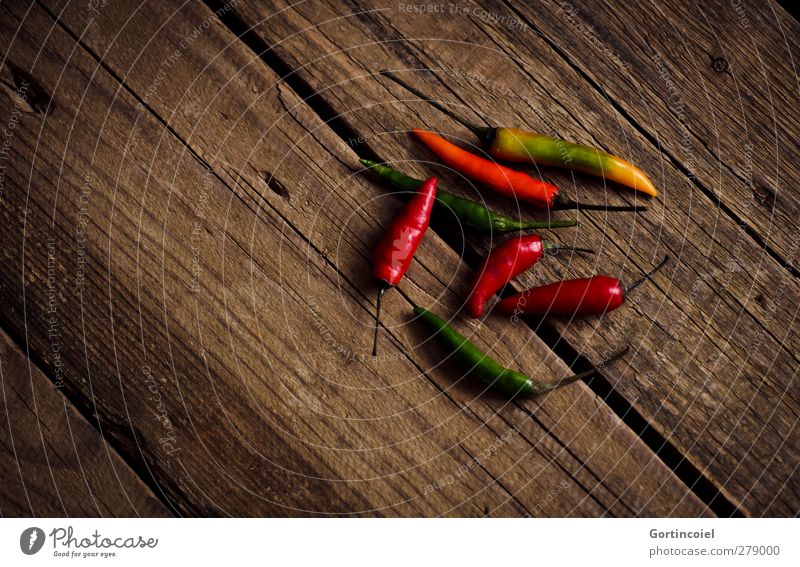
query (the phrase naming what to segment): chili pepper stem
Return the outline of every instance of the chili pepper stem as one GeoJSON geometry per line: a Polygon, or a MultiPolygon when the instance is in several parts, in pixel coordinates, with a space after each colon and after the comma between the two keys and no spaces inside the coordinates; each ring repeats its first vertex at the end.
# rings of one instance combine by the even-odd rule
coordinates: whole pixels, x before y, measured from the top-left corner
{"type": "Polygon", "coordinates": [[[642,212],[647,210],[647,207],[632,205],[612,205],[590,204],[583,204],[573,200],[563,195],[563,193],[559,193],[554,200],[551,210],[569,210],[573,209],[588,210],[597,210],[619,212],[642,212]]]}
{"type": "Polygon", "coordinates": [[[385,68],[379,72],[405,89],[439,110],[471,131],[480,139],[482,143],[489,144],[494,137],[495,128],[485,127],[479,126],[467,120],[461,116],[447,108],[404,81],[385,68]]]}
{"type": "Polygon", "coordinates": [[[651,279],[654,274],[656,273],[669,261],[670,257],[668,254],[657,266],[645,274],[637,280],[631,284],[627,286],[623,286],[623,294],[626,295],[631,291],[638,287],[645,282],[651,279]]]}
{"type": "Polygon", "coordinates": [[[373,342],[372,356],[377,356],[377,346],[378,334],[380,319],[381,307],[382,299],[384,292],[389,288],[383,284],[378,291],[376,303],[376,311],[373,342]]]}
{"type": "Polygon", "coordinates": [[[547,228],[562,228],[578,226],[579,222],[572,219],[565,219],[559,220],[555,219],[551,219],[545,222],[541,221],[520,222],[518,226],[515,227],[511,230],[525,230],[547,228]]]}
{"type": "Polygon", "coordinates": [[[564,386],[586,378],[595,374],[606,365],[622,357],[629,351],[629,347],[626,347],[602,361],[598,364],[593,366],[587,370],[548,384],[534,383],[535,394],[539,394],[557,389],[564,386]]]}
{"type": "Polygon", "coordinates": [[[549,255],[554,256],[563,251],[566,252],[570,252],[590,254],[594,254],[597,252],[593,249],[586,248],[580,247],[567,247],[557,244],[545,241],[544,240],[543,245],[544,251],[548,253],[549,255]]]}

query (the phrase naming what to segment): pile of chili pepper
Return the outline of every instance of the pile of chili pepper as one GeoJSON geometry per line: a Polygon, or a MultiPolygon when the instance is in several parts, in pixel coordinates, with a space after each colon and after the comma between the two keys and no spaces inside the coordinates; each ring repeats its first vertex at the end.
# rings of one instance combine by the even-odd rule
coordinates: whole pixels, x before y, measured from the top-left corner
{"type": "MultiPolygon", "coordinates": [[[[372,353],[376,355],[382,296],[386,290],[397,285],[408,269],[435,211],[447,210],[463,225],[479,232],[495,233],[576,226],[577,220],[524,221],[512,219],[491,211],[481,204],[438,189],[436,177],[424,181],[410,177],[383,164],[362,159],[361,163],[382,181],[410,198],[386,230],[375,251],[373,275],[379,282],[372,353]]],[[[508,161],[565,167],[600,176],[651,196],[658,195],[654,186],[640,170],[625,160],[593,148],[514,128],[480,127],[465,120],[387,71],[381,72],[388,77],[471,130],[487,148],[490,156],[508,161]]],[[[516,317],[520,315],[579,317],[602,314],[620,307],[631,291],[649,279],[667,263],[667,256],[660,264],[631,284],[625,285],[616,278],[604,275],[562,281],[522,291],[500,301],[496,306],[499,313],[516,317]]],[[[413,129],[413,133],[450,168],[502,195],[551,211],[567,209],[641,211],[643,207],[629,206],[582,205],[568,198],[554,185],[469,152],[429,131],[413,129]]],[[[467,315],[476,318],[484,316],[489,299],[523,272],[531,268],[545,256],[562,250],[580,253],[593,253],[590,249],[561,246],[543,239],[537,234],[512,236],[491,250],[477,271],[466,302],[467,315]]],[[[435,332],[435,336],[470,374],[508,396],[535,395],[555,389],[593,374],[597,368],[551,383],[539,382],[521,372],[506,368],[483,352],[441,318],[424,308],[415,306],[414,313],[435,332]]],[[[608,359],[604,364],[622,356],[626,349],[608,359]]]]}

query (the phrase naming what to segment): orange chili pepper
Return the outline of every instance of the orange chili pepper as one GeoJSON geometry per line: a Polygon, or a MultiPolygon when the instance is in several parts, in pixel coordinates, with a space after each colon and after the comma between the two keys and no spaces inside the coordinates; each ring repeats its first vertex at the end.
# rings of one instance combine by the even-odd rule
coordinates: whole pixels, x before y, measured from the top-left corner
{"type": "Polygon", "coordinates": [[[477,156],[453,144],[434,133],[418,129],[413,129],[414,134],[424,143],[447,165],[503,195],[529,202],[544,208],[551,208],[559,189],[554,185],[534,178],[527,174],[510,169],[495,162],[477,156]]]}

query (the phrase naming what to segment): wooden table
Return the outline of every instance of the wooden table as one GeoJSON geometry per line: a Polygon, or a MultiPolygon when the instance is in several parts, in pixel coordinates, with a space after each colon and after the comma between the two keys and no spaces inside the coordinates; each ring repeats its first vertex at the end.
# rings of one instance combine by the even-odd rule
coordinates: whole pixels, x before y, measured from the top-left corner
{"type": "MultiPolygon", "coordinates": [[[[800,195],[799,24],[776,3],[676,0],[671,8],[637,0],[624,10],[602,2],[469,2],[418,5],[399,2],[230,2],[189,0],[176,9],[160,2],[41,0],[1,5],[2,88],[2,315],[2,516],[186,515],[795,516],[800,509],[799,271],[800,195]],[[402,201],[359,170],[358,157],[383,159],[416,176],[439,174],[441,186],[474,198],[478,190],[435,162],[407,131],[422,126],[468,140],[465,129],[376,73],[387,67],[477,122],[527,126],[624,156],[647,171],[661,192],[653,201],[587,176],[547,169],[540,173],[583,202],[647,205],[644,213],[581,212],[579,228],[546,233],[550,239],[598,248],[596,257],[558,256],[517,279],[514,287],[601,272],[632,279],[669,253],[674,261],[613,314],[583,320],[512,323],[497,315],[474,321],[459,313],[472,271],[493,242],[441,221],[426,237],[400,289],[385,297],[379,358],[369,357],[376,287],[370,276],[371,249],[402,201]],[[410,315],[411,302],[432,307],[498,359],[544,380],[556,380],[630,344],[630,354],[595,377],[530,401],[506,401],[464,377],[410,315]]],[[[483,193],[492,209],[528,217],[540,213],[483,193]]]]}

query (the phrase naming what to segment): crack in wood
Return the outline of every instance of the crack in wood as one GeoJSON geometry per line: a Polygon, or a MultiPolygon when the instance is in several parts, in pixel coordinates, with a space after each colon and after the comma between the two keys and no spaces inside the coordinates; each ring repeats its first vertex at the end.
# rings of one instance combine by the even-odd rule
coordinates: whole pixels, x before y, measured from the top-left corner
{"type": "MultiPolygon", "coordinates": [[[[130,508],[139,513],[128,492],[117,468],[119,466],[127,467],[145,486],[150,486],[104,436],[102,430],[97,428],[68,396],[63,394],[57,394],[62,402],[70,441],[75,450],[74,455],[80,471],[80,475],[97,512],[101,514],[100,505],[110,514],[115,513],[106,498],[111,495],[98,491],[96,495],[91,486],[97,479],[93,477],[91,485],[87,476],[85,466],[89,467],[93,464],[84,465],[76,445],[76,433],[73,429],[72,421],[75,417],[70,418],[70,409],[78,415],[78,419],[83,419],[82,425],[91,429],[94,436],[89,440],[94,442],[91,447],[86,447],[86,454],[99,450],[96,444],[101,443],[107,455],[117,484],[130,508]],[[114,458],[119,461],[115,465],[114,458]]],[[[44,418],[45,407],[40,409],[37,402],[34,384],[37,374],[50,383],[54,380],[34,351],[30,350],[25,342],[14,336],[11,330],[0,327],[0,334],[5,334],[7,340],[25,359],[31,381],[29,385],[32,389],[34,406],[29,405],[27,398],[17,389],[13,389],[19,400],[36,419],[39,427],[43,427],[47,435],[42,435],[41,439],[51,451],[44,451],[51,478],[64,515],[74,514],[76,510],[68,509],[61,495],[49,464],[49,454],[55,455],[61,463],[63,468],[73,466],[64,460],[64,456],[53,443],[59,437],[48,425],[44,418]]],[[[19,462],[21,458],[17,451],[7,447],[9,453],[14,455],[14,459],[19,462]]],[[[85,444],[87,438],[78,432],[77,439],[85,444]]],[[[32,502],[26,493],[29,510],[33,513],[32,502]]],[[[152,491],[150,493],[155,502],[160,502],[152,491]]],[[[163,513],[170,509],[168,505],[163,508],[163,513]]],[[[25,485],[25,478],[21,477],[23,488],[25,485]]],[[[0,365],[6,366],[4,357],[0,365]]],[[[0,375],[4,371],[0,367],[0,375]]]]}

